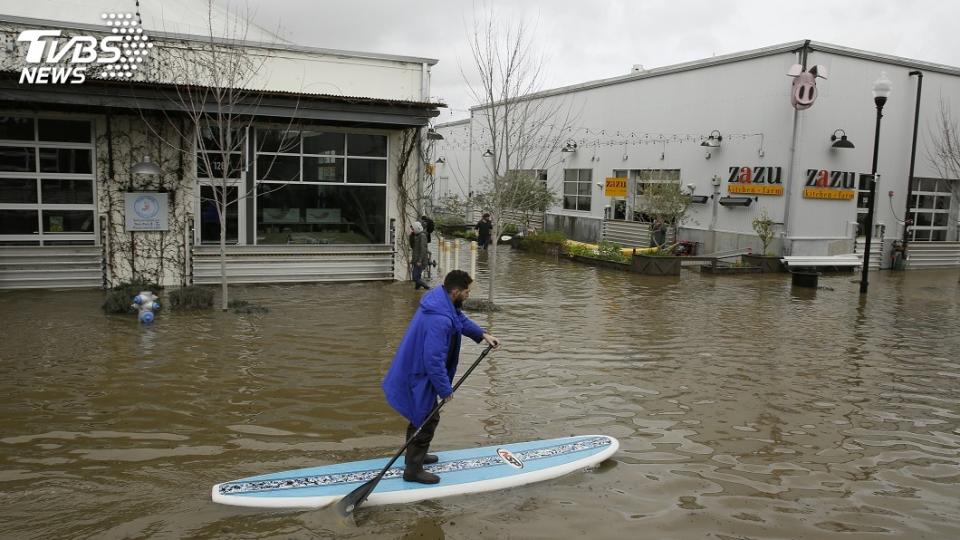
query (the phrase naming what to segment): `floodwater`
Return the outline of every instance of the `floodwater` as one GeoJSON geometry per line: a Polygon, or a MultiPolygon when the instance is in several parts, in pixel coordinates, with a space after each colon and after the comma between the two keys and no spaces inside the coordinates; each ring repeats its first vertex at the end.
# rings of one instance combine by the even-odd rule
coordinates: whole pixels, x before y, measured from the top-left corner
{"type": "MultiPolygon", "coordinates": [[[[401,445],[405,423],[385,405],[378,385],[421,294],[407,283],[233,287],[234,296],[269,307],[267,315],[161,313],[153,327],[141,327],[134,316],[105,316],[100,310],[103,292],[0,292],[0,538],[654,538],[844,538],[960,538],[960,315],[957,271],[874,272],[867,301],[859,301],[855,274],[823,276],[818,290],[794,290],[787,275],[710,276],[685,270],[680,278],[651,278],[501,250],[500,313],[472,316],[505,342],[472,375],[444,411],[434,448],[445,449],[595,433],[619,437],[622,447],[612,460],[595,469],[520,488],[406,505],[360,508],[354,521],[339,521],[331,511],[274,511],[213,505],[209,492],[214,483],[267,472],[390,455],[401,445]]],[[[467,342],[460,365],[468,365],[483,348],[467,342]]]]}

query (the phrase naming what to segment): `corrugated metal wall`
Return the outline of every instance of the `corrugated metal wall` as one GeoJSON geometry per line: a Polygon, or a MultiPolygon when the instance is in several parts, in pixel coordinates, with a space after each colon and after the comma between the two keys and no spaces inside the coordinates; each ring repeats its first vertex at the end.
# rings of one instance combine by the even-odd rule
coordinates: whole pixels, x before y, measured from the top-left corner
{"type": "MultiPolygon", "coordinates": [[[[610,241],[626,247],[649,247],[651,244],[651,238],[650,223],[624,221],[618,220],[604,220],[602,239],[606,241],[610,241]]],[[[676,240],[676,231],[673,227],[667,229],[666,244],[673,244],[676,240]]]]}
{"type": "Polygon", "coordinates": [[[960,266],[960,242],[911,242],[908,247],[909,252],[908,255],[909,259],[908,268],[912,269],[935,268],[952,268],[960,266]]]}
{"type": "MultiPolygon", "coordinates": [[[[294,245],[263,245],[259,246],[226,246],[226,267],[228,283],[322,282],[339,281],[394,280],[393,246],[387,245],[324,245],[316,246],[294,245]]],[[[192,256],[192,281],[196,284],[219,284],[221,275],[219,246],[194,246],[192,256]]]]}
{"type": "MultiPolygon", "coordinates": [[[[871,243],[870,264],[870,269],[880,270],[883,257],[883,237],[872,239],[871,243]]],[[[866,245],[866,242],[864,238],[857,238],[855,245],[855,252],[862,260],[866,245]]]]}
{"type": "Polygon", "coordinates": [[[104,284],[101,247],[97,246],[78,246],[74,247],[0,247],[0,289],[51,288],[102,288],[104,284]]]}

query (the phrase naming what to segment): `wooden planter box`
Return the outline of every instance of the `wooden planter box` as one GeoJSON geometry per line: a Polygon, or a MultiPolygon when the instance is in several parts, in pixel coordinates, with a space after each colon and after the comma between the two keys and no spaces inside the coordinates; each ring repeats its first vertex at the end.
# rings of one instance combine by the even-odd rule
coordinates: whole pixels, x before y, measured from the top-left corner
{"type": "Polygon", "coordinates": [[[526,248],[521,241],[512,246],[522,251],[528,251],[532,253],[539,253],[554,257],[558,257],[562,252],[562,247],[560,244],[552,243],[541,243],[537,242],[532,244],[528,243],[526,248]]]}
{"type": "Polygon", "coordinates": [[[775,256],[753,255],[742,255],[741,258],[742,262],[748,266],[753,266],[760,267],[762,273],[771,273],[784,272],[785,270],[780,260],[780,257],[775,256]]]}
{"type": "Polygon", "coordinates": [[[590,257],[574,255],[572,259],[578,262],[590,265],[613,269],[623,271],[631,271],[631,267],[630,263],[622,263],[590,257]]]}
{"type": "Polygon", "coordinates": [[[637,254],[632,256],[631,271],[647,275],[668,275],[679,276],[681,272],[681,265],[682,257],[674,256],[652,256],[637,254]]]}

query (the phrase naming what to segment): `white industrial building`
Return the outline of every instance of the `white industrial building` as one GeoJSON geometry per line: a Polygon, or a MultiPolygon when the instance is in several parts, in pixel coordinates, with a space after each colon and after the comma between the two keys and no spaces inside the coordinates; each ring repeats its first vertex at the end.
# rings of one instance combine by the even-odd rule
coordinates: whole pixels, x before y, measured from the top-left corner
{"type": "MultiPolygon", "coordinates": [[[[527,97],[556,103],[577,120],[565,127],[567,142],[545,165],[518,164],[515,169],[541,168],[538,173],[563,199],[545,214],[545,228],[562,230],[575,239],[594,242],[604,238],[630,245],[646,245],[650,228],[634,210],[640,207],[644,185],[653,182],[678,182],[694,199],[679,230],[679,239],[698,242],[700,254],[747,248],[761,249],[751,223],[763,209],[779,225],[772,251],[784,255],[834,255],[862,250],[867,200],[859,174],[871,172],[877,110],[870,89],[884,71],[893,89],[884,107],[878,152],[873,265],[890,266],[893,240],[909,240],[910,268],[960,265],[958,222],[960,185],[955,173],[943,173],[933,161],[935,137],[940,136],[941,106],[960,115],[960,69],[809,41],[796,42],[649,70],[637,66],[627,75],[544,91],[527,97]],[[818,69],[816,101],[806,110],[796,110],[791,103],[793,77],[787,74],[795,64],[818,69]],[[918,118],[914,183],[907,202],[918,90],[923,79],[918,118]],[[626,179],[626,194],[611,196],[607,188],[611,178],[626,179]],[[915,222],[905,231],[904,221],[910,212],[915,222]]],[[[435,126],[445,139],[436,146],[435,197],[451,194],[463,197],[478,188],[490,171],[483,106],[476,106],[468,119],[435,126]]]]}
{"type": "MultiPolygon", "coordinates": [[[[0,14],[0,288],[112,286],[136,277],[165,285],[219,282],[220,217],[212,201],[219,187],[198,155],[199,142],[184,129],[190,119],[181,110],[185,91],[202,96],[212,81],[179,81],[164,59],[212,39],[206,32],[207,11],[183,0],[150,4],[154,9],[116,23],[101,10],[70,3],[41,0],[17,7],[18,14],[0,14]],[[32,42],[19,38],[25,30],[58,31],[64,36],[108,37],[118,26],[126,35],[150,38],[149,57],[130,78],[108,77],[91,66],[83,83],[41,83],[23,78],[32,42]],[[159,208],[160,216],[133,221],[131,211],[153,213],[159,208]]],[[[435,59],[301,47],[252,24],[242,36],[212,36],[222,51],[242,50],[259,68],[241,86],[247,90],[245,101],[230,105],[249,119],[234,135],[242,141],[227,164],[211,155],[213,168],[227,167],[231,172],[227,192],[233,202],[226,212],[228,282],[232,283],[404,279],[406,265],[395,244],[396,231],[413,211],[398,185],[415,183],[424,170],[418,154],[405,143],[439,114],[439,104],[430,102],[430,71],[435,59]]],[[[53,67],[73,66],[72,50],[53,67]]],[[[214,29],[230,16],[216,11],[214,29]]]]}

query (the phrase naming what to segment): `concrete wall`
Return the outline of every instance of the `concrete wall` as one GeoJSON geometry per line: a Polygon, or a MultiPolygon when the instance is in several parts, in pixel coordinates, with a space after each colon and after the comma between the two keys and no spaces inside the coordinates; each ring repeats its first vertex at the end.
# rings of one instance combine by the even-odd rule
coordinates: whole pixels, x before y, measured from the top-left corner
{"type": "Polygon", "coordinates": [[[589,216],[581,216],[547,213],[545,216],[544,228],[548,231],[562,231],[568,238],[582,242],[595,243],[599,242],[602,234],[602,219],[589,216]]]}

